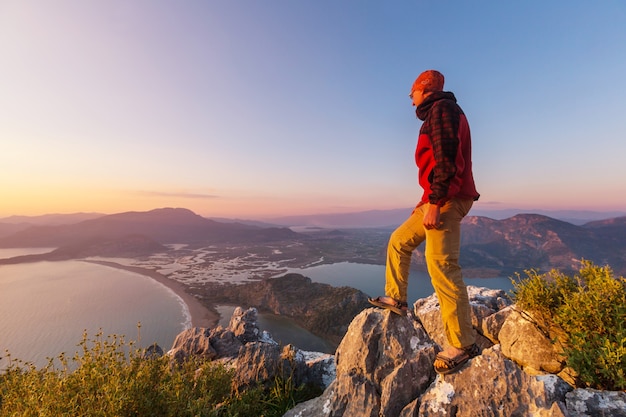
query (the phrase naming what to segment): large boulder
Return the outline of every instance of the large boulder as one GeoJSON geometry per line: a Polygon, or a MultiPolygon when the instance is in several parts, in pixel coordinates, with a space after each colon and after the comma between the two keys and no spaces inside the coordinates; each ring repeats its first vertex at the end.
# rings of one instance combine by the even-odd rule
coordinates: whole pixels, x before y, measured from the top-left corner
{"type": "Polygon", "coordinates": [[[559,348],[551,345],[551,335],[541,330],[522,312],[499,296],[489,299],[485,291],[474,292],[472,305],[475,315],[474,326],[484,332],[495,345],[485,349],[457,373],[441,376],[435,374],[432,365],[434,357],[441,345],[435,340],[442,331],[436,322],[438,313],[434,296],[416,303],[416,316],[400,317],[386,310],[367,309],[355,317],[336,353],[336,378],[319,397],[297,405],[283,417],[416,417],[420,416],[543,417],[626,417],[626,393],[576,389],[565,379],[548,371],[558,369],[559,348]]]}
{"type": "Polygon", "coordinates": [[[567,411],[571,417],[594,417],[598,416],[607,417],[626,417],[626,392],[602,391],[591,389],[576,389],[566,394],[567,411]]]}
{"type": "Polygon", "coordinates": [[[352,322],[336,353],[336,379],[319,399],[305,403],[286,416],[389,416],[397,415],[405,405],[417,398],[430,384],[435,375],[432,365],[437,349],[419,322],[409,317],[401,317],[379,309],[367,309],[358,315],[352,322]]]}
{"type": "MultiPolygon", "coordinates": [[[[512,303],[504,290],[496,290],[480,287],[468,286],[467,290],[470,303],[473,326],[477,333],[477,342],[481,348],[487,348],[498,342],[496,336],[508,313],[508,308],[512,303]]],[[[414,305],[414,311],[415,315],[423,325],[430,336],[442,350],[446,343],[438,297],[434,294],[428,297],[417,300],[414,305]]]]}
{"type": "Polygon", "coordinates": [[[168,355],[177,364],[192,356],[211,361],[220,360],[234,369],[234,386],[243,389],[257,384],[266,385],[273,382],[276,377],[291,378],[295,384],[308,383],[325,390],[336,377],[334,355],[303,351],[292,345],[280,346],[268,332],[260,332],[257,321],[258,314],[256,308],[243,309],[237,306],[226,329],[220,326],[212,329],[202,328],[192,328],[185,330],[178,335],[168,355]]]}
{"type": "Polygon", "coordinates": [[[418,416],[430,416],[453,415],[457,417],[473,417],[477,415],[487,417],[538,416],[564,416],[565,404],[564,399],[566,393],[573,389],[556,375],[534,377],[526,373],[517,365],[502,354],[499,345],[496,345],[470,361],[468,366],[453,374],[438,377],[420,399],[418,416]]]}
{"type": "Polygon", "coordinates": [[[190,356],[198,357],[207,360],[212,360],[217,358],[217,355],[210,342],[210,329],[200,328],[191,328],[185,330],[179,334],[176,337],[172,347],[168,353],[176,362],[181,362],[190,356]]]}
{"type": "Polygon", "coordinates": [[[233,313],[229,323],[228,329],[232,331],[235,336],[243,343],[253,342],[259,340],[260,330],[257,323],[258,317],[258,312],[256,308],[251,308],[244,310],[240,307],[236,307],[233,313]]]}
{"type": "Polygon", "coordinates": [[[563,370],[565,366],[565,359],[557,345],[552,342],[550,333],[543,330],[533,321],[531,316],[523,312],[514,310],[506,319],[498,335],[503,354],[517,363],[531,373],[541,372],[545,372],[557,374],[563,370]]]}

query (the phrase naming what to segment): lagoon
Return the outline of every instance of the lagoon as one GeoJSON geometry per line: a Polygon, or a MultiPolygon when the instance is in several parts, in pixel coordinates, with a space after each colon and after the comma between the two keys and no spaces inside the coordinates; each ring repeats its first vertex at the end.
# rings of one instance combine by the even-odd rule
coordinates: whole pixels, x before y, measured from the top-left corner
{"type": "MultiPolygon", "coordinates": [[[[338,263],[321,265],[305,268],[291,268],[288,272],[301,274],[310,278],[313,282],[325,283],[335,286],[348,286],[358,289],[372,297],[384,295],[385,277],[385,265],[358,264],[347,262],[338,263]]],[[[409,278],[408,297],[409,304],[413,304],[418,299],[427,297],[433,294],[434,290],[430,282],[430,278],[427,272],[411,269],[409,278]]],[[[495,278],[464,278],[465,284],[509,291],[514,287],[509,277],[497,277],[495,278]]]]}
{"type": "Polygon", "coordinates": [[[0,266],[0,357],[0,370],[8,365],[7,350],[12,358],[30,362],[39,368],[48,364],[48,358],[55,358],[62,352],[71,357],[76,351],[85,331],[90,341],[101,330],[104,336],[113,334],[124,337],[125,342],[134,341],[142,348],[156,342],[165,350],[170,348],[177,334],[190,324],[190,317],[182,300],[166,287],[147,277],[126,271],[78,261],[42,262],[0,266]]]}
{"type": "MultiPolygon", "coordinates": [[[[165,350],[169,349],[178,333],[191,325],[189,311],[183,300],[170,290],[149,277],[128,271],[80,261],[42,262],[0,266],[0,358],[0,371],[7,366],[6,350],[10,351],[11,357],[30,362],[39,367],[47,365],[48,359],[56,357],[62,352],[71,357],[76,351],[85,331],[91,340],[100,331],[106,336],[110,334],[123,335],[126,341],[137,341],[144,347],[156,342],[165,350]]],[[[303,274],[316,282],[356,288],[371,296],[383,295],[384,291],[384,266],[343,262],[333,264],[291,269],[286,272],[303,274]]],[[[259,327],[270,332],[275,340],[293,344],[304,350],[332,352],[332,348],[324,341],[286,318],[269,314],[259,314],[259,327]]],[[[409,290],[409,303],[434,293],[428,275],[421,271],[411,271],[409,290]]],[[[468,285],[508,290],[512,288],[510,278],[466,279],[468,285]]],[[[13,249],[0,251],[0,259],[31,253],[44,253],[45,249],[23,251],[13,249]]],[[[217,307],[222,317],[221,324],[226,326],[234,307],[217,307]]]]}

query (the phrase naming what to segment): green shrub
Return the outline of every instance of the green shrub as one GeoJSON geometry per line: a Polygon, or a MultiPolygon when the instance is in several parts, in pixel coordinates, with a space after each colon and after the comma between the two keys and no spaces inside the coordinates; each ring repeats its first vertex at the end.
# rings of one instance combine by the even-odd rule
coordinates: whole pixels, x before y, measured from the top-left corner
{"type": "Polygon", "coordinates": [[[578,274],[573,277],[569,277],[557,271],[552,271],[546,274],[540,274],[535,271],[526,271],[527,277],[514,282],[513,296],[518,307],[528,312],[545,328],[557,328],[562,336],[558,340],[563,346],[567,364],[577,373],[581,385],[598,389],[613,390],[626,390],[626,324],[626,280],[622,277],[616,278],[609,267],[600,267],[584,260],[578,274]]]}
{"type": "Polygon", "coordinates": [[[69,359],[63,354],[49,361],[49,365],[41,369],[8,356],[9,366],[0,376],[0,416],[121,416],[189,417],[194,416],[227,417],[266,417],[281,416],[297,402],[311,398],[320,393],[303,387],[295,387],[290,379],[277,378],[269,389],[254,387],[244,392],[236,392],[232,387],[232,371],[221,365],[211,362],[204,362],[191,358],[179,366],[172,366],[168,357],[154,358],[143,358],[140,350],[116,336],[103,337],[100,333],[90,342],[85,334],[80,344],[82,352],[69,359]]]}

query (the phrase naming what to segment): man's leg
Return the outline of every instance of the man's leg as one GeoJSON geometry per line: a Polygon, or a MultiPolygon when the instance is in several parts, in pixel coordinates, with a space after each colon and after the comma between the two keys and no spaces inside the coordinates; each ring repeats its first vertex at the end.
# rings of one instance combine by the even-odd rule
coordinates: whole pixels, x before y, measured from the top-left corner
{"type": "Polygon", "coordinates": [[[449,344],[456,348],[465,348],[475,343],[475,334],[471,321],[471,312],[466,288],[459,263],[461,219],[469,212],[473,202],[469,200],[458,200],[454,199],[446,203],[441,209],[441,225],[439,229],[426,230],[426,240],[425,257],[432,284],[438,297],[446,336],[449,344]]]}
{"type": "Polygon", "coordinates": [[[410,265],[412,253],[419,244],[423,242],[426,236],[423,224],[424,212],[422,208],[425,206],[420,206],[414,210],[410,217],[392,233],[390,237],[387,250],[386,271],[386,280],[385,291],[386,295],[398,301],[407,302],[407,293],[410,265]]]}

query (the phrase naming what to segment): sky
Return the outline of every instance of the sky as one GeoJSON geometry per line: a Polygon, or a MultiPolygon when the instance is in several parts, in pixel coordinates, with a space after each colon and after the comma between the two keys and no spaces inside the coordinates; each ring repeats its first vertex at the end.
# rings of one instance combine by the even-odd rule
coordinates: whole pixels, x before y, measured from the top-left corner
{"type": "Polygon", "coordinates": [[[626,4],[622,1],[501,1],[259,0],[60,0],[54,1],[0,0],[0,217],[54,213],[143,211],[163,207],[185,207],[203,216],[260,219],[289,215],[353,212],[413,207],[421,197],[413,154],[420,125],[408,96],[413,81],[422,70],[437,69],[446,76],[445,90],[452,91],[469,119],[472,135],[474,174],[481,197],[475,208],[626,211],[626,4]]]}

